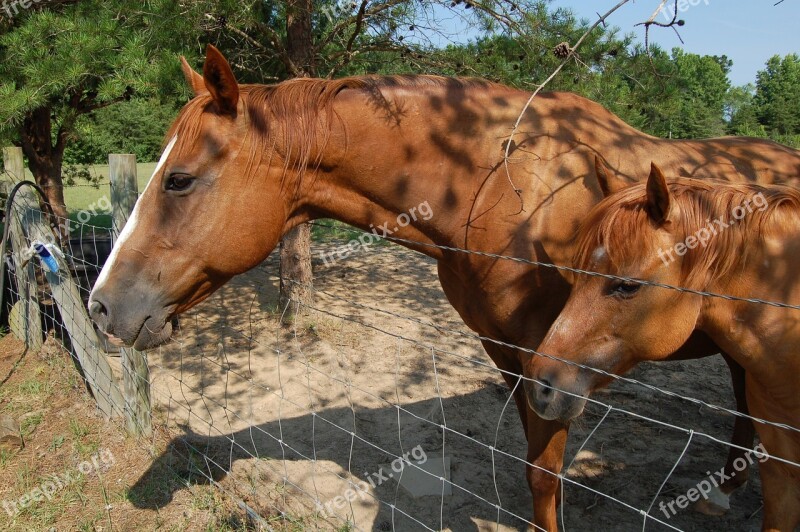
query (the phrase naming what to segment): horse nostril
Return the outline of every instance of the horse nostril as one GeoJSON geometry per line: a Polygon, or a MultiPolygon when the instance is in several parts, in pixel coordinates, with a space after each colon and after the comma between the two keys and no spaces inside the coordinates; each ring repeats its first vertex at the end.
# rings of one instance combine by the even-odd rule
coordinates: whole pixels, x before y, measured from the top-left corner
{"type": "Polygon", "coordinates": [[[105,306],[101,303],[97,301],[93,301],[90,310],[93,315],[99,315],[107,318],[107,310],[105,306]]]}
{"type": "Polygon", "coordinates": [[[108,319],[108,311],[105,305],[99,301],[95,300],[92,300],[89,305],[89,313],[92,319],[99,325],[104,328],[106,326],[108,319]]]}
{"type": "Polygon", "coordinates": [[[541,397],[546,398],[550,396],[555,392],[549,380],[545,379],[539,379],[539,382],[537,383],[538,393],[541,397]]]}

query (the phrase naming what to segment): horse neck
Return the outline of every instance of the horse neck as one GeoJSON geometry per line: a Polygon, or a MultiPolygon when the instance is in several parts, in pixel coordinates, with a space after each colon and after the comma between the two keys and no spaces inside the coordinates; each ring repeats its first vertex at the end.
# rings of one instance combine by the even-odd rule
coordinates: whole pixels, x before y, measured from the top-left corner
{"type": "MultiPolygon", "coordinates": [[[[770,213],[766,220],[744,220],[725,230],[737,233],[727,241],[735,244],[710,250],[719,256],[725,255],[734,266],[724,269],[722,274],[713,276],[703,288],[712,293],[729,295],[735,298],[752,298],[795,305],[800,304],[800,285],[795,274],[800,267],[800,212],[788,210],[787,212],[770,213]]],[[[800,360],[793,355],[800,342],[800,333],[796,325],[797,311],[759,303],[746,303],[736,300],[705,297],[698,321],[701,329],[706,332],[745,369],[768,380],[780,376],[770,371],[783,366],[766,364],[767,357],[774,361],[781,360],[789,348],[795,360],[794,367],[800,371],[800,360]]]]}
{"type": "MultiPolygon", "coordinates": [[[[334,103],[334,118],[329,125],[330,132],[317,144],[321,151],[310,158],[319,160],[319,165],[308,171],[302,189],[302,216],[309,218],[330,217],[375,234],[403,239],[398,243],[439,260],[444,257],[443,250],[435,246],[464,247],[464,224],[474,203],[475,172],[483,171],[478,164],[488,159],[484,132],[477,134],[470,131],[460,138],[458,132],[440,142],[430,140],[446,128],[453,127],[452,118],[430,111],[431,94],[439,89],[435,87],[418,93],[406,90],[398,99],[389,89],[380,109],[375,109],[374,96],[355,91],[341,94],[334,103]],[[414,110],[407,113],[401,106],[414,110]]],[[[486,98],[477,91],[470,98],[486,98]]],[[[488,190],[486,197],[502,196],[488,190]]]]}
{"type": "Polygon", "coordinates": [[[305,219],[332,218],[358,228],[373,235],[370,242],[377,237],[392,237],[399,244],[440,260],[443,254],[439,246],[454,246],[447,227],[442,224],[440,206],[416,179],[407,183],[396,175],[388,175],[378,183],[371,177],[372,173],[319,172],[313,179],[313,186],[305,195],[301,217],[305,219]],[[392,192],[406,186],[403,196],[392,192]]]}

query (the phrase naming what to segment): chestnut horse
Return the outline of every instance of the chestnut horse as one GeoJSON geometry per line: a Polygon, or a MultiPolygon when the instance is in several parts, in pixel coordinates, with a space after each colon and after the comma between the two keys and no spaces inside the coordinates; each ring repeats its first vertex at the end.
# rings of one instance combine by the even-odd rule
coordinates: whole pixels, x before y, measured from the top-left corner
{"type": "MultiPolygon", "coordinates": [[[[695,331],[703,331],[746,370],[746,400],[752,416],[775,424],[756,423],[756,429],[769,456],[760,464],[765,505],[763,530],[793,531],[800,522],[800,354],[800,310],[684,292],[621,279],[582,275],[575,280],[569,300],[538,350],[542,353],[619,375],[643,360],[663,360],[679,349],[695,331]]],[[[580,233],[574,267],[584,270],[741,298],[754,298],[797,306],[800,302],[800,192],[790,187],[708,182],[682,178],[666,181],[660,169],[654,165],[647,183],[634,185],[609,196],[588,214],[580,233]]],[[[536,380],[529,387],[529,403],[542,418],[569,421],[580,414],[589,394],[610,381],[610,376],[548,358],[535,357],[525,366],[525,375],[536,380]]]]}
{"type": "MultiPolygon", "coordinates": [[[[227,61],[215,48],[209,46],[201,77],[184,62],[184,72],[196,96],[186,105],[166,136],[169,145],[102,271],[89,301],[90,314],[104,332],[140,350],[166,342],[171,334],[170,318],[198,304],[231,278],[254,267],[266,258],[286,231],[306,221],[321,217],[334,218],[363,229],[378,228],[427,200],[435,216],[418,218],[392,235],[417,243],[408,246],[436,259],[442,289],[467,325],[482,335],[520,346],[537,346],[569,295],[569,280],[554,270],[435,247],[443,245],[566,265],[573,253],[573,237],[583,214],[602,198],[592,165],[594,155],[625,147],[627,156],[610,162],[620,176],[639,175],[641,156],[648,155],[675,172],[702,177],[728,175],[737,180],[784,181],[800,174],[800,153],[765,140],[723,139],[690,142],[659,140],[635,130],[597,104],[572,94],[541,94],[533,103],[512,140],[508,133],[530,94],[484,81],[423,76],[359,77],[336,80],[295,79],[272,86],[238,84],[227,61]],[[507,174],[503,157],[508,141],[511,145],[507,174]]],[[[555,531],[558,478],[567,434],[566,424],[540,419],[528,408],[518,378],[525,358],[516,350],[485,342],[484,347],[512,388],[528,441],[527,479],[533,494],[535,524],[555,531]]],[[[696,335],[680,355],[703,356],[720,352],[704,335],[696,335]]],[[[753,441],[746,424],[741,424],[740,439],[753,441]]]]}

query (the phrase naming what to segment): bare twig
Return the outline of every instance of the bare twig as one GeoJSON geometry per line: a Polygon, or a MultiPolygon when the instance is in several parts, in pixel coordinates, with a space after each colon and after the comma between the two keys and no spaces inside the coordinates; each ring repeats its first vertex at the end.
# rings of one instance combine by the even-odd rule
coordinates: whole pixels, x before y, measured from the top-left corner
{"type": "Polygon", "coordinates": [[[352,47],[363,26],[364,18],[367,4],[369,0],[362,0],[356,18],[355,23],[355,27],[347,43],[346,48],[348,53],[352,52],[352,47]]]}
{"type": "Polygon", "coordinates": [[[659,27],[672,28],[675,32],[682,45],[684,42],[675,26],[683,26],[683,21],[678,19],[678,0],[674,0],[673,16],[671,21],[667,23],[662,23],[655,20],[658,14],[662,11],[664,6],[669,0],[662,0],[659,6],[647,21],[635,25],[637,26],[641,25],[645,26],[645,48],[649,56],[649,33],[650,27],[654,25],[659,27]]]}
{"type": "Polygon", "coordinates": [[[538,86],[527,101],[520,113],[513,127],[505,146],[504,161],[504,165],[509,183],[520,201],[520,212],[524,212],[524,202],[522,196],[522,190],[516,187],[511,177],[510,170],[508,164],[511,148],[513,144],[513,139],[526,112],[533,100],[550,81],[555,78],[558,74],[569,61],[586,38],[611,15],[631,0],[622,0],[613,7],[592,24],[568,51],[567,55],[551,75],[538,86]]]}
{"type": "MultiPolygon", "coordinates": [[[[259,29],[265,32],[274,50],[271,50],[262,43],[252,37],[245,32],[228,24],[225,28],[243,39],[253,46],[265,52],[275,53],[280,60],[295,77],[302,77],[303,73],[292,60],[282,45],[282,41],[280,37],[273,29],[265,25],[259,25],[259,29]]],[[[210,20],[216,21],[216,17],[212,14],[206,12],[205,17],[210,20]]]]}

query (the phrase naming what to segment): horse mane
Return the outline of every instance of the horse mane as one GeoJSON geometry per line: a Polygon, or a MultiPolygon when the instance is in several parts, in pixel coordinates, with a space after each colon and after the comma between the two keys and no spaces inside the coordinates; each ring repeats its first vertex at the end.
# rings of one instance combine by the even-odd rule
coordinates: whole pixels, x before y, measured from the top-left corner
{"type": "MultiPolygon", "coordinates": [[[[450,91],[462,91],[472,88],[508,88],[485,80],[474,78],[454,78],[424,75],[406,75],[384,76],[369,75],[337,79],[297,78],[271,85],[239,84],[239,93],[249,122],[244,141],[250,137],[255,145],[250,151],[245,172],[251,176],[264,157],[271,157],[277,147],[284,160],[284,179],[289,169],[294,169],[300,177],[294,181],[294,198],[298,196],[308,168],[318,169],[334,118],[333,101],[344,90],[355,90],[367,95],[373,110],[383,112],[388,120],[395,120],[396,106],[384,97],[382,90],[394,88],[422,89],[427,88],[444,88],[450,91]]],[[[199,141],[205,113],[213,102],[209,93],[197,95],[184,106],[165,137],[164,146],[177,134],[176,150],[183,152],[199,141]]]]}
{"type": "MultiPolygon", "coordinates": [[[[324,116],[329,124],[332,117],[332,103],[336,96],[345,90],[357,90],[367,95],[377,108],[387,108],[388,104],[382,93],[382,89],[401,88],[417,89],[432,88],[445,88],[449,90],[462,91],[471,88],[500,88],[505,86],[477,78],[453,78],[429,75],[403,75],[385,76],[370,75],[348,77],[339,79],[297,78],[270,85],[245,84],[238,87],[254,134],[266,145],[273,145],[278,134],[282,145],[288,149],[299,147],[302,152],[308,152],[318,133],[319,119],[324,116]]],[[[212,101],[210,95],[202,94],[192,99],[182,110],[165,137],[164,145],[178,132],[187,133],[179,136],[177,149],[181,149],[184,142],[198,137],[202,116],[212,101]]],[[[308,162],[301,152],[296,162],[303,168],[308,162]]]]}
{"type": "MultiPolygon", "coordinates": [[[[667,181],[676,206],[676,214],[671,231],[680,242],[720,219],[727,224],[734,219],[732,211],[761,193],[767,205],[762,209],[753,207],[743,218],[723,229],[716,226],[717,232],[710,237],[705,246],[699,244],[684,255],[681,276],[681,286],[694,289],[702,289],[711,281],[722,277],[745,265],[753,249],[754,238],[762,241],[800,218],[800,192],[790,187],[777,185],[769,186],[678,178],[667,181]]],[[[580,229],[574,263],[581,269],[589,269],[594,251],[600,246],[604,247],[609,259],[616,267],[641,261],[651,245],[652,233],[657,227],[645,210],[646,200],[646,184],[640,183],[626,188],[604,199],[590,214],[580,229]]]]}

